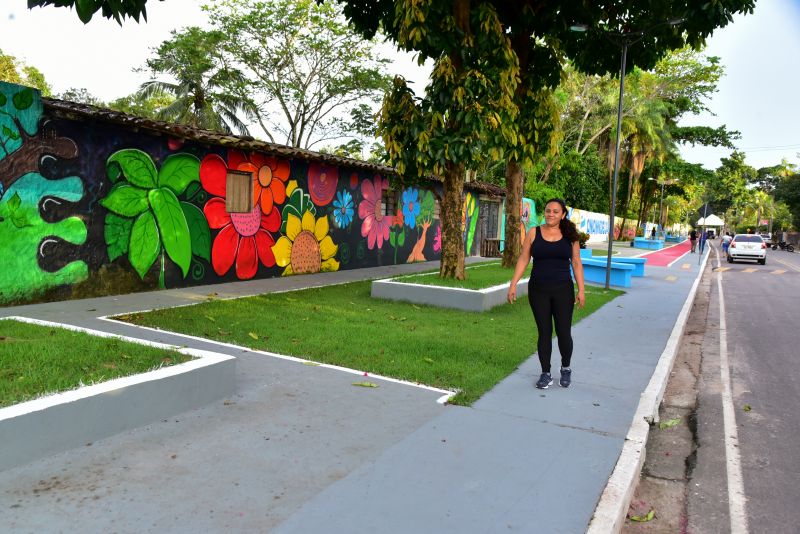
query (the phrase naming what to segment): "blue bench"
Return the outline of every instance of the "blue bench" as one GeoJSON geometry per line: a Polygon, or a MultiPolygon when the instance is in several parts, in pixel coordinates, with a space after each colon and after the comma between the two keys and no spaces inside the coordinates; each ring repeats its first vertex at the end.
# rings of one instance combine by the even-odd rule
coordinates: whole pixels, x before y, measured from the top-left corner
{"type": "MultiPolygon", "coordinates": [[[[631,257],[612,257],[612,265],[615,263],[621,263],[633,265],[634,269],[632,273],[632,277],[641,277],[645,276],[645,265],[647,261],[647,258],[631,257]]],[[[605,264],[607,256],[594,256],[594,259],[599,259],[605,264]]]]}
{"type": "Polygon", "coordinates": [[[683,242],[686,238],[685,236],[677,235],[667,235],[665,238],[666,242],[673,242],[678,243],[683,242]]]}
{"type": "MultiPolygon", "coordinates": [[[[585,281],[605,284],[607,261],[583,257],[582,262],[585,281]]],[[[622,287],[631,287],[631,276],[636,267],[631,264],[612,261],[611,264],[609,284],[622,287]]]]}
{"type": "Polygon", "coordinates": [[[640,237],[635,237],[633,243],[634,248],[639,248],[651,250],[659,250],[663,248],[664,244],[663,240],[653,239],[648,239],[640,237]]]}

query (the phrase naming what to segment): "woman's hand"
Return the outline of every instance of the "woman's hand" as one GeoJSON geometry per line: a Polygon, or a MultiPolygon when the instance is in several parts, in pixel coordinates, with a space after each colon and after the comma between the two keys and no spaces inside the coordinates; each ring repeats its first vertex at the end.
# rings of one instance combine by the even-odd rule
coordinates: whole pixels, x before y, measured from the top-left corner
{"type": "Polygon", "coordinates": [[[585,304],[585,294],[583,290],[579,290],[577,293],[576,298],[576,304],[577,302],[579,308],[583,308],[585,304]]]}
{"type": "Polygon", "coordinates": [[[512,283],[509,288],[508,292],[507,299],[509,303],[514,303],[516,299],[516,284],[512,283]]]}

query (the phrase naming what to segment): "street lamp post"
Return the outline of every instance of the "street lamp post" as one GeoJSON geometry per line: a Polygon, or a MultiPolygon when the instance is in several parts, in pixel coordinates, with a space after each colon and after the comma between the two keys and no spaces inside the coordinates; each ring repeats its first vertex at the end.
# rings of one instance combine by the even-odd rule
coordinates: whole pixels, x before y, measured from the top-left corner
{"type": "MultiPolygon", "coordinates": [[[[611,201],[609,220],[608,245],[605,284],[606,289],[610,289],[610,283],[612,248],[614,239],[614,227],[618,177],[620,164],[619,153],[621,138],[621,123],[624,94],[624,84],[628,47],[642,39],[647,31],[666,24],[675,26],[683,22],[683,18],[677,18],[651,26],[646,30],[636,32],[614,33],[606,34],[606,37],[622,47],[621,59],[619,92],[617,116],[617,126],[615,148],[614,170],[612,182],[611,201]],[[615,36],[618,40],[613,39],[615,36]]],[[[585,24],[573,24],[570,29],[577,32],[585,32],[589,27],[585,24]]]]}

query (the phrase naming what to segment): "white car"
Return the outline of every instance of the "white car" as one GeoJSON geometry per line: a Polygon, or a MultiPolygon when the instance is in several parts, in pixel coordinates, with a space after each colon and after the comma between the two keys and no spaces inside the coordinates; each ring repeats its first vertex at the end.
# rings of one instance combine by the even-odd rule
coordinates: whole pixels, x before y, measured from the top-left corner
{"type": "Polygon", "coordinates": [[[736,260],[740,260],[744,259],[751,260],[756,260],[763,266],[766,262],[767,246],[764,240],[760,235],[752,234],[736,234],[728,247],[727,258],[728,263],[732,263],[736,260]]]}

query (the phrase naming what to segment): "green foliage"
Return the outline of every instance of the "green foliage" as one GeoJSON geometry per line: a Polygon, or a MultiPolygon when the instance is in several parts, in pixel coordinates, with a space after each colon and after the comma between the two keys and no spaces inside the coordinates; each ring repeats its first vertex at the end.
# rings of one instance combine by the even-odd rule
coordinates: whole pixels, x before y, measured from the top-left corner
{"type": "Polygon", "coordinates": [[[30,66],[19,60],[13,56],[4,54],[0,49],[0,81],[5,81],[11,83],[32,87],[39,90],[43,96],[47,97],[52,95],[52,91],[43,74],[36,67],[30,66]]]}
{"type": "Polygon", "coordinates": [[[167,255],[181,269],[183,276],[187,276],[193,254],[209,262],[211,241],[207,221],[198,208],[177,198],[187,190],[188,185],[199,180],[199,160],[193,155],[180,153],[169,156],[158,170],[148,154],[136,149],[125,149],[114,153],[106,160],[110,179],[116,183],[107,196],[99,202],[110,212],[106,217],[104,232],[110,262],[127,253],[129,262],[143,279],[161,253],[162,257],[160,280],[164,279],[163,253],[167,255]]]}
{"type": "Polygon", "coordinates": [[[233,95],[245,83],[242,75],[237,69],[229,67],[222,53],[227,36],[219,31],[206,31],[194,26],[177,31],[173,30],[170,39],[163,42],[154,52],[154,56],[147,60],[147,67],[152,71],[153,79],[143,84],[135,98],[141,102],[157,100],[169,103],[156,113],[157,118],[190,125],[194,127],[231,133],[236,130],[245,135],[249,135],[249,130],[239,115],[253,116],[252,103],[246,98],[233,95]],[[177,81],[160,81],[155,78],[164,75],[177,81]]]}
{"type": "Polygon", "coordinates": [[[97,12],[101,11],[103,17],[116,20],[121,25],[124,18],[129,17],[139,22],[140,18],[145,21],[147,20],[146,7],[147,0],[28,0],[28,8],[49,6],[74,8],[79,18],[84,24],[88,23],[97,12]]]}
{"type": "Polygon", "coordinates": [[[606,171],[604,163],[600,161],[599,155],[596,150],[590,150],[582,154],[572,149],[559,159],[558,167],[554,169],[548,182],[555,191],[562,191],[564,199],[568,205],[591,211],[602,213],[606,212],[608,205],[608,193],[606,185],[606,171]]]}
{"type": "MultiPolygon", "coordinates": [[[[525,183],[524,196],[532,199],[537,207],[537,211],[540,211],[543,215],[543,209],[541,209],[547,201],[553,198],[563,198],[564,196],[563,191],[545,183],[533,181],[532,180],[525,183]]],[[[586,209],[582,205],[581,209],[586,209]]]]}
{"type": "Polygon", "coordinates": [[[373,105],[389,85],[389,79],[385,72],[388,61],[377,54],[375,42],[364,40],[347,26],[333,2],[319,3],[312,0],[220,0],[203,7],[208,11],[216,32],[223,36],[218,46],[226,62],[239,68],[243,76],[237,83],[229,85],[231,94],[250,102],[253,117],[264,130],[270,141],[274,142],[280,133],[286,145],[307,148],[332,139],[363,139],[374,134],[373,105]]]}
{"type": "Polygon", "coordinates": [[[794,226],[800,226],[800,174],[791,174],[781,180],[776,188],[775,193],[776,199],[784,203],[793,216],[794,226]]]}

